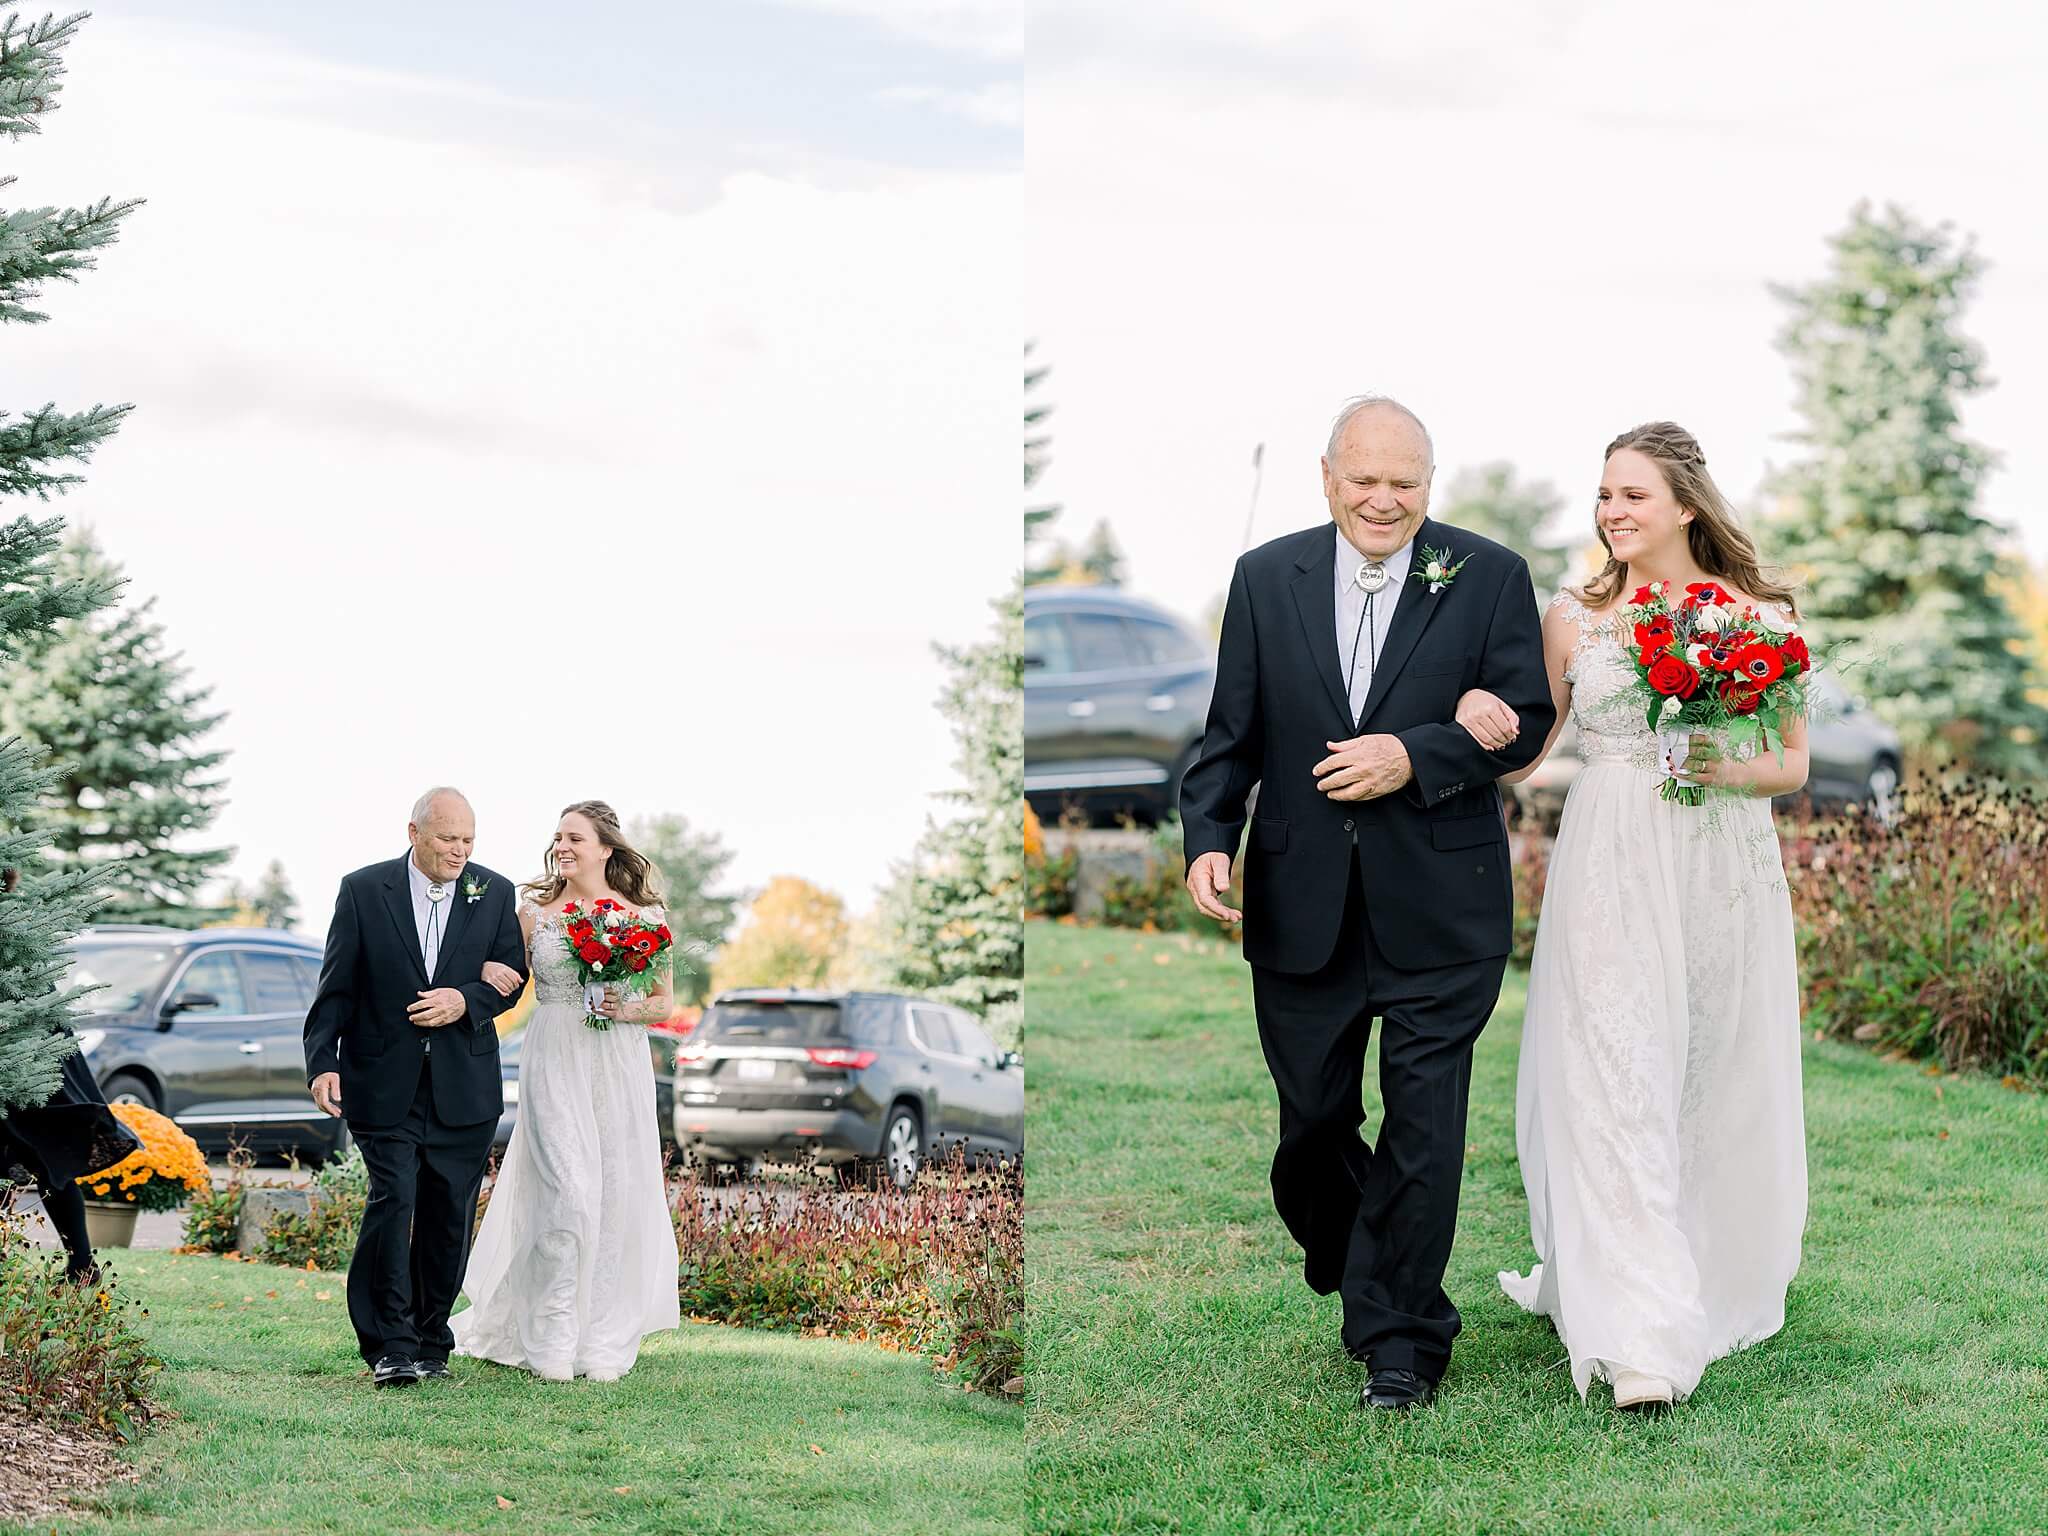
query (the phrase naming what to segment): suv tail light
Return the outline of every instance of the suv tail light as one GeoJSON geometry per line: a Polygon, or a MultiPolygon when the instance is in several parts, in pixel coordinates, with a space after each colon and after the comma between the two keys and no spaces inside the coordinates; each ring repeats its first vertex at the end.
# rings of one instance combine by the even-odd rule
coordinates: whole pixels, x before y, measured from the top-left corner
{"type": "Polygon", "coordinates": [[[877,1059],[877,1051],[848,1048],[810,1047],[805,1051],[809,1059],[815,1065],[861,1070],[869,1066],[877,1059]]]}

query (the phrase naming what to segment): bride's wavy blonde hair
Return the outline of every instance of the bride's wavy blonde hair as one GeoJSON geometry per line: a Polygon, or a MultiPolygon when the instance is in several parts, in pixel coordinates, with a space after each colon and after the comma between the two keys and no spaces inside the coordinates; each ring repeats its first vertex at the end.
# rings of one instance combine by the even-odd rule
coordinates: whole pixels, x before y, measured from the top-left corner
{"type": "MultiPolygon", "coordinates": [[[[1603,454],[1603,464],[1621,449],[1637,450],[1655,463],[1679,505],[1694,514],[1687,528],[1689,552],[1702,572],[1756,600],[1779,603],[1796,618],[1798,612],[1793,588],[1763,567],[1757,547],[1707,470],[1705,456],[1695,437],[1673,422],[1661,421],[1636,426],[1613,440],[1603,454]]],[[[1603,569],[1574,594],[1591,609],[1604,609],[1628,583],[1628,565],[1614,556],[1595,504],[1594,530],[1608,556],[1603,569]]]]}
{"type": "MultiPolygon", "coordinates": [[[[609,887],[635,907],[644,907],[662,902],[663,893],[650,861],[627,843],[618,816],[605,801],[590,800],[567,805],[559,815],[580,814],[590,821],[608,854],[604,874],[609,887]]],[[[542,907],[550,906],[566,892],[567,880],[556,866],[552,838],[543,858],[543,875],[520,886],[520,891],[542,907]]]]}

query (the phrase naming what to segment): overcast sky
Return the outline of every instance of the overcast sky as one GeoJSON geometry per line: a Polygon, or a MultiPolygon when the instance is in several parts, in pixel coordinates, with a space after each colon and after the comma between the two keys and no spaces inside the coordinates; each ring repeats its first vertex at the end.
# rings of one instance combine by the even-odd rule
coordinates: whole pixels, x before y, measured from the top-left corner
{"type": "Polygon", "coordinates": [[[243,878],[282,858],[315,934],[347,869],[400,852],[413,796],[435,781],[464,786],[479,811],[478,860],[519,878],[533,874],[562,804],[600,796],[627,815],[675,811],[727,838],[741,885],[799,873],[863,906],[954,778],[929,642],[978,639],[1014,566],[1022,207],[1018,16],[1012,6],[865,0],[657,5],[140,3],[100,5],[72,49],[61,111],[7,154],[12,207],[147,196],[95,273],[46,294],[51,323],[7,335],[4,405],[134,400],[137,412],[57,510],[94,528],[222,708],[232,799],[212,838],[237,845],[243,878]]]}
{"type": "Polygon", "coordinates": [[[1630,424],[1672,417],[1698,435],[1725,491],[1754,508],[1769,465],[1795,457],[1792,373],[1772,342],[1787,312],[1765,285],[1815,279],[1857,200],[1889,201],[1973,235],[1990,268],[1966,317],[1997,385],[1966,405],[1965,429],[2001,456],[1981,509],[2018,529],[2036,559],[2048,552],[2048,203],[2031,190],[2048,155],[2048,42],[2024,9],[1969,0],[1941,5],[1502,3],[1420,5],[1044,0],[1033,5],[1027,51],[1028,323],[1049,366],[1053,466],[1041,484],[1071,541],[1106,517],[1127,550],[1134,588],[1196,617],[1225,586],[1245,528],[1254,444],[1268,445],[1254,543],[1325,518],[1316,465],[1336,405],[1361,390],[1391,392],[1421,412],[1435,434],[1440,492],[1459,466],[1499,457],[1565,493],[1589,526],[1602,446],[1630,424]]]}

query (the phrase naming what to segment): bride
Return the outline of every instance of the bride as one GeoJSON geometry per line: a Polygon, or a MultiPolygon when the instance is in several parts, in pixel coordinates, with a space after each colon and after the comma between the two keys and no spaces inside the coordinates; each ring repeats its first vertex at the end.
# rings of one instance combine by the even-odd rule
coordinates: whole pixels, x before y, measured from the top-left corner
{"type": "MultiPolygon", "coordinates": [[[[1612,1382],[1616,1407],[1659,1408],[1690,1395],[1709,1362],[1781,1329],[1786,1289],[1798,1266],[1807,1197],[1801,1097],[1799,998],[1791,911],[1769,801],[1804,784],[1808,760],[1804,722],[1787,720],[1783,752],[1729,758],[1695,735],[1687,776],[1723,790],[1698,808],[1660,798],[1661,746],[1643,716],[1618,615],[1626,596],[1641,584],[1717,582],[1782,630],[1797,617],[1789,590],[1768,578],[1692,437],[1670,422],[1627,431],[1608,447],[1595,524],[1609,561],[1585,588],[1561,592],[1544,616],[1544,647],[1560,727],[1569,706],[1584,763],[1568,795],[1553,851],[1531,967],[1517,1091],[1518,1146],[1538,1262],[1526,1275],[1503,1271],[1500,1284],[1519,1305],[1554,1319],[1582,1398],[1594,1376],[1612,1382]]],[[[1501,701],[1479,692],[1460,700],[1460,720],[1486,745],[1512,735],[1517,722],[1501,701]]]]}
{"type": "MultiPolygon", "coordinates": [[[[615,813],[603,802],[586,800],[563,811],[541,878],[523,887],[518,911],[539,1001],[524,1031],[519,1114],[464,1276],[470,1307],[449,1320],[459,1353],[529,1370],[546,1379],[617,1379],[633,1366],[644,1335],[680,1326],[677,1242],[667,1203],[646,1020],[666,1017],[672,1006],[667,978],[645,999],[608,987],[600,1014],[617,1022],[605,1031],[586,1026],[582,988],[563,939],[562,908],[573,903],[584,913],[605,898],[658,922],[662,916],[649,862],[627,844],[615,813]]],[[[521,981],[510,967],[486,966],[485,978],[507,996],[521,981]]]]}

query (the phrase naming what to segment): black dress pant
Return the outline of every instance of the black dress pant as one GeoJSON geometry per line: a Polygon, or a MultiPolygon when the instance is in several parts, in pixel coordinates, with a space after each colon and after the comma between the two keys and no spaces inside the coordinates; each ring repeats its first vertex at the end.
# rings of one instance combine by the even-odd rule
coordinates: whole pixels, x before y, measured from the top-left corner
{"type": "Polygon", "coordinates": [[[1342,1291],[1344,1346],[1376,1369],[1408,1369],[1433,1382],[1442,1377],[1461,1318],[1441,1285],[1453,1241],[1462,1171],[1472,1046],[1498,1000],[1506,957],[1426,970],[1401,969],[1374,944],[1366,918],[1362,884],[1354,861],[1336,950],[1320,971],[1303,976],[1253,968],[1255,1006],[1264,1053],[1280,1096],[1280,1139],[1271,1170],[1276,1208],[1305,1253],[1305,1281],[1320,1294],[1342,1291]],[[1375,1146],[1362,1140],[1364,1062],[1374,1018],[1381,1019],[1380,1072],[1384,1117],[1375,1146]]]}
{"type": "Polygon", "coordinates": [[[461,1126],[447,1126],[435,1112],[431,1089],[432,1049],[423,1062],[418,1090],[405,1120],[395,1127],[349,1126],[367,1166],[368,1199],[361,1229],[348,1272],[348,1304],[363,1359],[373,1364],[383,1356],[446,1361],[455,1341],[447,1324],[466,1268],[476,1204],[497,1121],[461,1126]]]}

